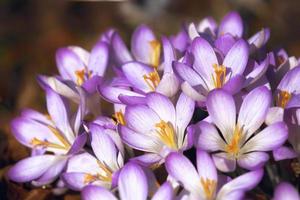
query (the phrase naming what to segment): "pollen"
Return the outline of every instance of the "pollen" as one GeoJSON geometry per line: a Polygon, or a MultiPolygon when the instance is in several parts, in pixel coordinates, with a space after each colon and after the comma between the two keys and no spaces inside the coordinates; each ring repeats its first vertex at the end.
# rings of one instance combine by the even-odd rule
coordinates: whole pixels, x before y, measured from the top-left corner
{"type": "Polygon", "coordinates": [[[215,64],[213,65],[214,73],[213,75],[212,73],[212,77],[214,84],[215,88],[220,88],[224,85],[226,76],[226,67],[222,65],[215,64]]]}
{"type": "Polygon", "coordinates": [[[292,95],[288,92],[286,91],[280,91],[278,95],[277,102],[278,106],[283,107],[281,108],[285,108],[287,104],[291,98],[292,95]]]}
{"type": "Polygon", "coordinates": [[[232,137],[230,143],[226,145],[225,149],[227,153],[233,155],[235,157],[237,157],[239,154],[240,148],[240,144],[243,128],[241,128],[237,125],[234,130],[233,136],[232,137]]]}
{"type": "Polygon", "coordinates": [[[208,200],[212,200],[216,189],[216,182],[217,181],[206,178],[205,179],[201,177],[200,181],[205,194],[206,199],[208,200]]]}
{"type": "Polygon", "coordinates": [[[178,147],[176,141],[174,129],[171,123],[169,121],[168,123],[162,120],[158,123],[155,125],[157,129],[157,132],[160,138],[166,146],[167,145],[169,148],[174,149],[178,149],[178,147]]]}
{"type": "Polygon", "coordinates": [[[155,71],[153,71],[148,74],[143,75],[144,80],[149,87],[152,91],[156,91],[155,90],[158,85],[160,81],[160,78],[158,73],[156,69],[153,70],[155,71]]]}
{"type": "Polygon", "coordinates": [[[121,110],[119,112],[115,112],[115,114],[113,114],[113,118],[116,122],[117,124],[126,125],[125,119],[123,114],[121,110]]]}
{"type": "Polygon", "coordinates": [[[149,42],[152,49],[150,57],[150,64],[156,69],[158,68],[160,60],[161,49],[161,45],[159,41],[157,40],[153,40],[149,42]]]}
{"type": "Polygon", "coordinates": [[[92,75],[92,71],[88,70],[85,68],[81,70],[76,70],[75,72],[76,80],[76,84],[80,86],[83,84],[87,77],[88,80],[92,75]]]}

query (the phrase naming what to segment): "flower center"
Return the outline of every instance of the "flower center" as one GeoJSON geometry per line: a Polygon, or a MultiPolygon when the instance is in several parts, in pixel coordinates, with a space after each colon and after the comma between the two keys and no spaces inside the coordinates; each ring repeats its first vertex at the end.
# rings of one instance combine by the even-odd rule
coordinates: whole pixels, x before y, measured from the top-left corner
{"type": "Polygon", "coordinates": [[[215,64],[213,65],[214,73],[213,75],[212,73],[212,77],[214,84],[215,88],[220,88],[224,85],[226,76],[226,67],[222,65],[215,64]]]}
{"type": "Polygon", "coordinates": [[[148,73],[150,74],[143,75],[143,77],[146,83],[152,91],[155,91],[155,89],[158,85],[160,81],[160,78],[158,73],[156,69],[153,70],[155,71],[148,73]]]}
{"type": "Polygon", "coordinates": [[[175,136],[174,129],[171,123],[170,122],[166,122],[162,120],[159,123],[155,124],[156,128],[157,128],[157,132],[160,138],[163,142],[166,145],[170,148],[173,149],[178,149],[177,144],[175,141],[175,136]]]}
{"type": "Polygon", "coordinates": [[[114,116],[112,116],[115,121],[116,121],[116,124],[126,125],[125,119],[123,114],[121,110],[118,112],[114,112],[116,113],[112,115],[114,116]]]}
{"type": "Polygon", "coordinates": [[[77,70],[75,71],[76,81],[77,85],[81,86],[84,82],[86,78],[88,79],[92,76],[92,72],[90,70],[86,70],[85,68],[81,70],[77,70]]]}
{"type": "Polygon", "coordinates": [[[160,60],[161,46],[160,42],[157,40],[153,40],[149,42],[152,49],[150,60],[150,64],[156,69],[158,68],[160,60]]]}
{"type": "Polygon", "coordinates": [[[213,197],[216,187],[216,182],[217,181],[206,178],[205,179],[201,177],[201,180],[200,181],[205,194],[205,196],[207,200],[211,200],[213,197]]]}
{"type": "Polygon", "coordinates": [[[235,127],[233,135],[229,144],[226,145],[225,149],[227,153],[233,155],[235,157],[237,157],[239,153],[240,149],[240,144],[243,128],[240,128],[237,124],[236,127],[235,127]]]}
{"type": "Polygon", "coordinates": [[[287,104],[291,98],[291,94],[289,92],[285,91],[280,91],[278,95],[277,102],[278,106],[283,107],[281,108],[285,108],[287,104]]]}
{"type": "Polygon", "coordinates": [[[68,150],[71,146],[69,142],[63,137],[57,129],[51,126],[48,126],[48,127],[54,135],[63,145],[58,144],[50,142],[46,140],[45,141],[38,139],[35,137],[31,140],[30,144],[34,146],[35,147],[40,146],[45,148],[47,147],[59,149],[68,150]]]}

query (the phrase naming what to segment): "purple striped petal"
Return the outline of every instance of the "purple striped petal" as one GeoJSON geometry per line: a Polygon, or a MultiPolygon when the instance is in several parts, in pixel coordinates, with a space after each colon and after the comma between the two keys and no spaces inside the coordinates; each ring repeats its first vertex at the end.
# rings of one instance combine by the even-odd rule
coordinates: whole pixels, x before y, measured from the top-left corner
{"type": "Polygon", "coordinates": [[[300,91],[300,66],[297,66],[286,73],[286,74],[282,79],[278,86],[278,90],[279,89],[283,91],[286,91],[290,93],[299,93],[300,91]]]}
{"type": "Polygon", "coordinates": [[[273,151],[273,156],[275,161],[278,161],[288,159],[292,159],[297,157],[297,154],[292,148],[283,146],[278,148],[274,150],[273,151]]]}
{"type": "Polygon", "coordinates": [[[173,47],[171,43],[168,38],[163,36],[162,39],[163,57],[163,64],[162,62],[164,73],[173,73],[172,64],[173,61],[176,60],[176,52],[175,52],[173,47]]]}
{"type": "Polygon", "coordinates": [[[224,66],[231,69],[231,76],[234,76],[238,74],[243,74],[244,71],[246,67],[248,61],[249,51],[248,45],[242,38],[235,43],[226,55],[224,59],[223,64],[224,66]]]}
{"type": "Polygon", "coordinates": [[[42,155],[38,156],[35,156],[26,158],[20,161],[16,164],[9,170],[8,175],[9,179],[10,179],[16,182],[28,182],[36,179],[43,175],[50,167],[54,165],[59,157],[60,156],[50,155],[42,155]]]}
{"type": "Polygon", "coordinates": [[[197,150],[197,168],[200,178],[213,180],[216,181],[217,181],[218,177],[216,168],[212,159],[208,153],[202,150],[198,149],[197,150]]]}
{"type": "Polygon", "coordinates": [[[222,55],[226,55],[230,49],[231,49],[235,42],[235,41],[234,37],[230,34],[225,34],[219,37],[215,40],[215,44],[216,48],[217,48],[224,54],[222,55]]]}
{"type": "Polygon", "coordinates": [[[157,191],[153,196],[151,200],[172,200],[174,197],[173,189],[170,183],[169,182],[165,182],[157,191]]]}
{"type": "Polygon", "coordinates": [[[139,25],[141,26],[137,27],[132,36],[131,43],[132,54],[133,54],[136,60],[147,64],[151,64],[151,57],[153,49],[152,48],[150,42],[154,40],[156,40],[155,36],[151,29],[148,26],[144,25],[139,25]]]}
{"type": "Polygon", "coordinates": [[[223,35],[227,33],[229,33],[233,36],[238,38],[242,36],[243,32],[243,24],[242,20],[240,16],[237,12],[231,12],[224,16],[224,17],[221,22],[219,28],[219,36],[223,35]]]}
{"type": "Polygon", "coordinates": [[[177,76],[173,73],[164,73],[157,87],[156,88],[156,92],[160,93],[169,97],[174,97],[179,89],[179,80],[177,76]]]}
{"type": "Polygon", "coordinates": [[[186,81],[181,84],[181,88],[184,94],[185,94],[195,101],[199,102],[203,102],[207,99],[206,98],[203,94],[200,93],[194,88],[186,81]]]}
{"type": "Polygon", "coordinates": [[[102,200],[117,200],[117,199],[111,192],[104,188],[97,186],[90,185],[86,187],[85,187],[81,193],[81,198],[84,200],[99,200],[100,197],[101,199],[102,200]]]}
{"type": "Polygon", "coordinates": [[[266,87],[265,86],[261,86],[256,88],[249,93],[247,95],[244,99],[239,112],[238,123],[240,127],[243,127],[243,129],[246,134],[246,138],[249,138],[263,123],[267,115],[270,106],[271,100],[271,94],[270,90],[266,87]]]}
{"type": "Polygon", "coordinates": [[[250,170],[255,170],[263,167],[265,163],[269,160],[269,156],[267,153],[261,152],[253,152],[245,154],[244,154],[238,158],[237,162],[239,163],[237,164],[243,168],[250,170]]]}
{"type": "Polygon", "coordinates": [[[229,159],[227,154],[225,153],[216,153],[218,154],[214,154],[212,157],[214,161],[216,168],[223,172],[231,172],[235,170],[236,168],[236,160],[230,159],[229,159]]]}
{"type": "Polygon", "coordinates": [[[192,86],[201,85],[205,86],[205,83],[198,73],[195,70],[183,63],[182,63],[175,61],[174,60],[173,65],[175,71],[178,75],[181,78],[185,81],[186,81],[192,86]]]}
{"type": "Polygon", "coordinates": [[[231,135],[236,123],[236,109],[234,100],[232,96],[223,90],[219,89],[218,89],[209,93],[208,97],[207,98],[206,104],[208,112],[213,122],[221,131],[225,139],[229,138],[229,134],[231,135]]]}
{"type": "Polygon", "coordinates": [[[184,156],[182,154],[173,152],[174,153],[170,153],[166,159],[165,164],[166,169],[170,176],[181,183],[184,187],[184,188],[190,192],[194,193],[194,192],[198,193],[199,191],[200,186],[199,182],[200,178],[195,168],[189,159],[188,159],[184,156]]]}
{"type": "Polygon", "coordinates": [[[112,47],[114,54],[114,56],[118,63],[121,64],[128,62],[133,60],[133,59],[128,49],[118,33],[116,32],[115,32],[112,37],[111,44],[112,42],[112,47]]]}
{"type": "Polygon", "coordinates": [[[275,149],[279,147],[285,142],[288,137],[288,130],[286,124],[283,122],[278,122],[270,125],[257,134],[252,138],[244,145],[243,150],[244,152],[257,151],[270,151],[275,149]]]}
{"type": "Polygon", "coordinates": [[[289,183],[285,182],[280,182],[282,183],[278,184],[275,190],[274,195],[274,200],[300,200],[300,198],[299,194],[297,190],[294,186],[289,183]]]}
{"type": "Polygon", "coordinates": [[[108,64],[109,58],[109,48],[106,42],[98,42],[93,48],[91,52],[88,65],[88,69],[91,70],[92,74],[100,76],[103,76],[106,70],[108,64]]]}
{"type": "Polygon", "coordinates": [[[238,74],[232,77],[224,84],[222,88],[228,92],[229,93],[233,95],[239,92],[244,86],[245,81],[245,77],[242,75],[238,74]]]}
{"type": "Polygon", "coordinates": [[[141,167],[134,163],[127,163],[123,168],[120,173],[118,183],[119,191],[121,199],[132,200],[146,200],[148,195],[148,186],[146,176],[144,172],[141,167]]]}

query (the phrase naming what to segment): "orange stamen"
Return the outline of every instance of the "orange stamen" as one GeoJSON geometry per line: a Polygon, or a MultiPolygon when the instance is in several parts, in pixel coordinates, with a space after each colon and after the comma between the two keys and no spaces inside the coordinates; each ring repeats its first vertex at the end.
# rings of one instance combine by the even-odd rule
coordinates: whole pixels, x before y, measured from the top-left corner
{"type": "Polygon", "coordinates": [[[158,85],[160,81],[160,78],[158,73],[155,68],[154,71],[149,73],[148,75],[143,75],[143,77],[146,83],[152,91],[156,91],[155,90],[158,85]]]}
{"type": "Polygon", "coordinates": [[[155,125],[157,129],[157,132],[160,138],[169,148],[174,149],[178,149],[177,144],[175,141],[175,134],[174,129],[171,123],[169,121],[168,123],[162,120],[158,123],[155,125]]]}
{"type": "Polygon", "coordinates": [[[285,108],[287,104],[291,98],[292,95],[288,92],[286,91],[280,91],[278,95],[277,103],[278,105],[279,106],[283,108],[285,108]]]}
{"type": "Polygon", "coordinates": [[[216,182],[215,180],[211,180],[207,178],[205,179],[201,177],[201,180],[200,181],[204,191],[206,199],[209,200],[213,199],[214,194],[216,189],[216,182]]]}
{"type": "Polygon", "coordinates": [[[226,76],[226,67],[222,65],[214,64],[213,66],[214,70],[214,74],[212,74],[212,78],[214,83],[215,88],[220,88],[224,85],[226,76]]]}
{"type": "Polygon", "coordinates": [[[152,49],[151,57],[150,57],[151,59],[150,64],[156,69],[158,68],[160,60],[161,46],[160,42],[157,40],[153,40],[149,42],[152,49]]]}

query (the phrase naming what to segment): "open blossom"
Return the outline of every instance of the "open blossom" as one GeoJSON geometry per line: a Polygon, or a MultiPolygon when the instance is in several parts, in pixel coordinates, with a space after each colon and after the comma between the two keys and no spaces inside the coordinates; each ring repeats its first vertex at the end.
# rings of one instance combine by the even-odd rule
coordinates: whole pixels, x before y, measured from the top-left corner
{"type": "Polygon", "coordinates": [[[191,47],[191,52],[194,58],[194,62],[191,67],[186,64],[179,62],[174,62],[174,67],[177,73],[184,81],[181,87],[184,93],[192,98],[197,101],[204,102],[208,93],[212,90],[216,88],[223,88],[231,93],[235,93],[239,91],[243,86],[245,79],[243,73],[246,67],[248,60],[248,44],[244,40],[240,39],[231,47],[229,51],[221,61],[217,53],[209,43],[204,38],[198,37],[193,40],[191,47]]]}
{"type": "Polygon", "coordinates": [[[56,179],[63,170],[67,161],[71,156],[79,151],[84,145],[86,141],[86,134],[79,135],[79,128],[80,128],[84,111],[84,102],[82,101],[75,116],[71,119],[71,114],[68,109],[67,105],[62,97],[49,88],[46,89],[47,108],[50,115],[45,115],[33,110],[27,110],[23,112],[21,116],[12,121],[12,130],[14,135],[19,142],[33,150],[34,155],[31,157],[23,159],[10,169],[9,174],[10,179],[17,182],[26,182],[34,180],[36,185],[42,185],[50,183],[56,179]]]}
{"type": "Polygon", "coordinates": [[[109,189],[113,187],[116,182],[118,175],[119,171],[122,167],[124,162],[124,149],[119,149],[117,144],[113,140],[120,140],[117,133],[112,131],[113,130],[108,130],[101,126],[94,123],[89,126],[89,133],[91,137],[91,146],[95,155],[94,156],[87,152],[74,156],[69,160],[68,165],[66,171],[63,175],[63,180],[67,183],[68,187],[74,190],[80,190],[87,185],[96,185],[104,187],[109,189]]]}
{"type": "Polygon", "coordinates": [[[181,154],[173,152],[166,159],[166,168],[170,176],[181,183],[184,188],[188,193],[186,199],[191,200],[210,200],[214,199],[219,200],[227,199],[236,200],[242,199],[245,192],[250,190],[256,186],[260,181],[263,175],[263,170],[261,169],[244,174],[232,180],[228,178],[223,178],[218,181],[218,176],[216,168],[213,161],[207,152],[198,149],[196,161],[197,161],[197,168],[196,170],[191,161],[181,154]]]}
{"type": "MultiPolygon", "coordinates": [[[[118,186],[119,196],[121,200],[147,200],[149,196],[153,200],[172,200],[174,195],[172,187],[170,183],[166,182],[156,191],[153,195],[149,193],[149,189],[147,177],[141,167],[134,163],[127,163],[123,168],[120,173],[118,180],[118,186]]],[[[95,200],[99,199],[108,200],[117,200],[118,198],[111,192],[101,187],[95,186],[88,186],[83,189],[82,194],[82,199],[87,200],[95,200]]]]}
{"type": "Polygon", "coordinates": [[[292,185],[286,182],[281,182],[283,183],[278,184],[275,190],[273,200],[300,200],[300,196],[296,188],[292,185]]]}
{"type": "Polygon", "coordinates": [[[212,91],[209,95],[206,103],[208,112],[211,119],[212,123],[202,121],[198,123],[200,134],[197,143],[197,147],[208,151],[215,152],[213,158],[218,169],[222,171],[233,171],[236,167],[236,162],[242,167],[251,170],[261,167],[270,158],[266,152],[267,151],[271,151],[279,147],[284,143],[288,136],[287,128],[284,122],[277,122],[270,125],[260,131],[259,129],[264,121],[271,103],[271,93],[264,85],[251,91],[244,99],[238,113],[238,117],[236,121],[236,117],[237,113],[234,98],[225,91],[220,89],[212,91]],[[218,132],[217,127],[221,133],[218,132]]]}
{"type": "MultiPolygon", "coordinates": [[[[174,96],[177,92],[179,88],[179,81],[177,77],[174,73],[172,67],[172,61],[176,59],[176,56],[173,48],[167,38],[163,37],[162,40],[163,58],[163,62],[158,61],[160,65],[153,65],[146,64],[140,61],[130,61],[125,63],[120,66],[119,76],[115,78],[109,83],[103,84],[99,87],[99,91],[102,96],[107,100],[114,103],[122,103],[118,97],[121,95],[126,96],[133,96],[140,97],[150,92],[154,92],[155,91],[170,97],[174,96]],[[162,69],[160,72],[159,67],[162,69]]],[[[150,51],[148,57],[151,55],[150,51]]]]}
{"type": "Polygon", "coordinates": [[[150,164],[162,161],[165,156],[171,151],[182,151],[188,148],[192,143],[190,135],[187,132],[186,128],[192,117],[195,105],[194,101],[185,95],[181,93],[175,108],[173,104],[167,97],[157,93],[148,93],[145,98],[145,104],[134,105],[130,105],[126,107],[124,118],[126,123],[119,126],[119,131],[124,142],[133,148],[147,153],[141,157],[142,161],[150,164]]]}

